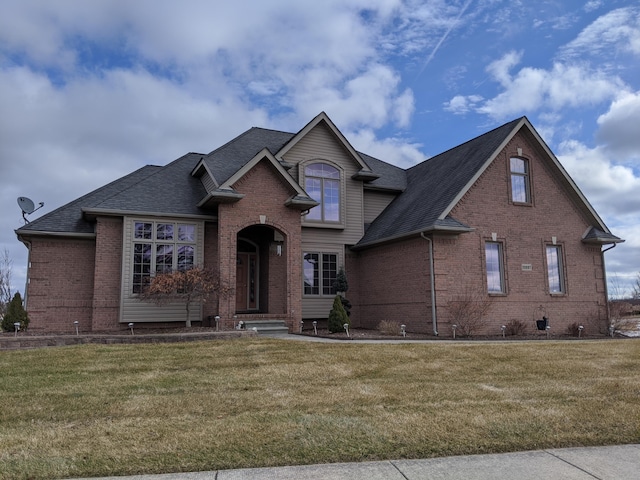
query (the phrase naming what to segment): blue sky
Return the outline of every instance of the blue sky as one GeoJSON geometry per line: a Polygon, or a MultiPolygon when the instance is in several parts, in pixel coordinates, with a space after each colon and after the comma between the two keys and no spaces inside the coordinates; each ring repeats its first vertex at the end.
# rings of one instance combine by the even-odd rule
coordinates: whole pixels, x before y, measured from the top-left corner
{"type": "Polygon", "coordinates": [[[24,223],[15,198],[23,195],[46,205],[31,216],[35,218],[146,164],[163,165],[189,151],[207,153],[250,127],[257,126],[296,132],[321,111],[325,111],[357,149],[405,168],[524,114],[529,118],[615,235],[627,241],[606,254],[608,274],[621,294],[640,271],[640,4],[630,0],[506,0],[419,1],[369,0],[307,2],[298,0],[158,1],[3,0],[0,7],[0,253],[6,249],[13,261],[13,289],[23,291],[28,253],[13,231],[24,223]]]}

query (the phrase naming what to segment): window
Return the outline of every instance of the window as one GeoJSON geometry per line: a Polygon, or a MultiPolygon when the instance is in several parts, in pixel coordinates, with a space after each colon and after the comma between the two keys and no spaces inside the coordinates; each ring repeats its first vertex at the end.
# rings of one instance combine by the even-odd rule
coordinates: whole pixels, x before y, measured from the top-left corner
{"type": "Polygon", "coordinates": [[[196,225],[168,222],[136,222],[134,223],[133,240],[133,267],[132,290],[134,294],[140,293],[144,285],[148,283],[153,272],[160,273],[166,273],[176,270],[185,270],[193,267],[195,260],[196,225]]]}
{"type": "Polygon", "coordinates": [[[335,295],[335,290],[333,286],[337,276],[337,254],[331,253],[310,253],[304,252],[303,258],[304,295],[335,295]]]}
{"type": "Polygon", "coordinates": [[[304,170],[305,180],[305,189],[311,198],[312,198],[321,204],[311,209],[305,219],[310,220],[326,222],[340,222],[340,171],[336,168],[324,163],[314,163],[306,166],[304,170]]]}
{"type": "Polygon", "coordinates": [[[529,172],[529,166],[527,160],[519,158],[510,158],[511,184],[512,201],[515,203],[531,203],[529,172]]]}
{"type": "Polygon", "coordinates": [[[503,256],[503,247],[502,243],[496,242],[486,242],[485,247],[487,287],[489,293],[505,293],[504,269],[503,256]]]}
{"type": "Polygon", "coordinates": [[[549,290],[550,294],[560,294],[565,292],[562,256],[562,246],[550,245],[546,247],[546,258],[548,278],[549,290]]]}

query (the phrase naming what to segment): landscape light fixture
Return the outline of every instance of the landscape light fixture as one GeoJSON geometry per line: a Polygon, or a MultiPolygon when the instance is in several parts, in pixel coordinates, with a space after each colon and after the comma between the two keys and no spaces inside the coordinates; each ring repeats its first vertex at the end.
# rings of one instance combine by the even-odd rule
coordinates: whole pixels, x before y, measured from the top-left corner
{"type": "Polygon", "coordinates": [[[457,338],[456,337],[456,330],[457,326],[458,325],[454,324],[450,327],[452,328],[453,339],[457,338]]]}
{"type": "Polygon", "coordinates": [[[614,324],[612,322],[609,326],[609,333],[612,338],[614,336],[615,328],[614,324]]]}
{"type": "MultiPolygon", "coordinates": [[[[216,315],[214,318],[216,326],[216,332],[219,331],[219,327],[220,317],[219,315],[216,315]]],[[[238,317],[234,316],[234,319],[238,317]]],[[[234,326],[235,324],[235,319],[234,321],[234,326]]]]}
{"type": "Polygon", "coordinates": [[[304,322],[302,319],[300,322],[300,331],[302,334],[304,327],[304,322]]]}
{"type": "Polygon", "coordinates": [[[501,326],[501,330],[503,338],[505,337],[506,327],[507,326],[503,325],[501,326]]]}
{"type": "Polygon", "coordinates": [[[578,328],[578,336],[580,339],[583,329],[584,331],[584,327],[583,325],[579,325],[578,328]]]}
{"type": "Polygon", "coordinates": [[[130,322],[132,323],[128,323],[128,325],[131,331],[131,335],[134,335],[134,323],[130,322]]]}
{"type": "Polygon", "coordinates": [[[17,323],[14,323],[15,332],[14,336],[17,337],[17,334],[20,328],[20,322],[15,322],[17,323]]]}
{"type": "Polygon", "coordinates": [[[550,336],[550,330],[551,328],[548,324],[546,327],[546,335],[548,339],[550,336]]]}
{"type": "Polygon", "coordinates": [[[347,337],[351,336],[349,334],[349,325],[350,324],[346,323],[342,325],[344,326],[343,327],[346,333],[347,337]]]}
{"type": "Polygon", "coordinates": [[[400,326],[401,330],[401,335],[404,337],[406,337],[406,325],[403,324],[400,326]]]}
{"type": "Polygon", "coordinates": [[[73,322],[75,327],[76,336],[80,335],[79,334],[79,323],[77,320],[73,322]]]}
{"type": "Polygon", "coordinates": [[[317,335],[317,321],[314,321],[312,322],[314,331],[314,335],[317,335]]]}

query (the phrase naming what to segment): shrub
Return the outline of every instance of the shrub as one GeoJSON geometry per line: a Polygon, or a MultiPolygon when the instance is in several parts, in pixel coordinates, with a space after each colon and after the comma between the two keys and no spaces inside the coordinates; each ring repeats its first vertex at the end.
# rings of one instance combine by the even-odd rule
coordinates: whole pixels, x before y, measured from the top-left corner
{"type": "Polygon", "coordinates": [[[338,295],[334,299],[333,306],[330,312],[328,320],[328,330],[332,333],[336,333],[344,331],[344,324],[350,324],[349,316],[347,314],[343,306],[342,301],[342,297],[338,295]]]}
{"type": "Polygon", "coordinates": [[[349,287],[348,282],[344,268],[340,267],[335,280],[332,285],[337,293],[342,293],[341,300],[343,307],[345,310],[347,315],[350,316],[351,312],[351,307],[352,305],[350,301],[346,299],[344,295],[345,295],[349,287]]]}
{"type": "Polygon", "coordinates": [[[511,319],[506,325],[505,334],[510,336],[523,335],[526,333],[527,327],[525,323],[519,320],[515,319],[511,319]]]}
{"type": "Polygon", "coordinates": [[[450,301],[448,305],[450,314],[452,319],[452,324],[456,324],[459,330],[458,331],[461,336],[472,336],[477,330],[482,328],[486,323],[485,315],[486,315],[491,306],[491,298],[484,295],[467,290],[466,292],[460,295],[454,300],[450,301]]]}
{"type": "Polygon", "coordinates": [[[382,320],[378,325],[378,331],[383,335],[400,335],[400,325],[398,322],[386,320],[382,320]]]}
{"type": "Polygon", "coordinates": [[[24,330],[28,329],[29,319],[28,315],[23,306],[22,299],[18,291],[13,297],[8,306],[1,323],[2,330],[11,332],[15,330],[14,323],[20,323],[20,329],[24,330]]]}

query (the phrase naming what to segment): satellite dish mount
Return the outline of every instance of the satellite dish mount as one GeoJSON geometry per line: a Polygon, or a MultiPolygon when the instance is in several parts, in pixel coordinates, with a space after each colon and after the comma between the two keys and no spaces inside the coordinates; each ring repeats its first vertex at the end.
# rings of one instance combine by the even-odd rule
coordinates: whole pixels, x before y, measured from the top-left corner
{"type": "Polygon", "coordinates": [[[36,209],[34,202],[30,199],[26,197],[18,197],[17,202],[22,211],[22,215],[25,222],[25,224],[29,222],[25,216],[31,214],[35,211],[43,207],[45,202],[40,202],[38,207],[36,209]]]}

